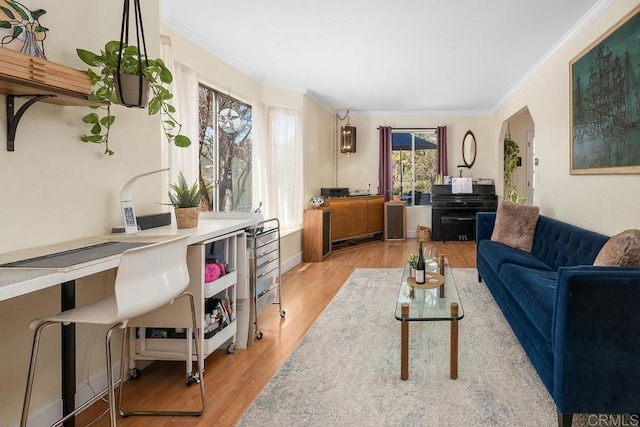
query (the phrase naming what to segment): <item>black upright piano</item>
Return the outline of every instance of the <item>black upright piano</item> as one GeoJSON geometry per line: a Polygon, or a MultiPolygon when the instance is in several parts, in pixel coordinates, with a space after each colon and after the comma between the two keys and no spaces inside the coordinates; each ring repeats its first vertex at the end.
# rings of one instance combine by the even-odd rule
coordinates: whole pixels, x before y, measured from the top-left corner
{"type": "Polygon", "coordinates": [[[453,240],[475,240],[475,218],[477,212],[495,212],[497,208],[497,198],[494,185],[473,185],[473,193],[459,194],[452,194],[452,185],[432,185],[432,240],[448,241],[453,240]]]}

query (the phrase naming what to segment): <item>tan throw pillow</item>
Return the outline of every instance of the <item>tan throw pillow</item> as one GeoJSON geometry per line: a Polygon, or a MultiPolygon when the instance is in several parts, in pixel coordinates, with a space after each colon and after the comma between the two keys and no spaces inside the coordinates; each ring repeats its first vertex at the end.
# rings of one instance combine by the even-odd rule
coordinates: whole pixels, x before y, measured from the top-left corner
{"type": "Polygon", "coordinates": [[[634,229],[628,229],[610,238],[600,251],[594,262],[593,266],[640,266],[640,230],[634,229]]]}
{"type": "Polygon", "coordinates": [[[516,204],[506,201],[502,201],[499,205],[497,211],[495,224],[491,238],[492,241],[501,243],[508,246],[528,252],[532,251],[534,234],[539,214],[539,207],[535,206],[516,204]]]}

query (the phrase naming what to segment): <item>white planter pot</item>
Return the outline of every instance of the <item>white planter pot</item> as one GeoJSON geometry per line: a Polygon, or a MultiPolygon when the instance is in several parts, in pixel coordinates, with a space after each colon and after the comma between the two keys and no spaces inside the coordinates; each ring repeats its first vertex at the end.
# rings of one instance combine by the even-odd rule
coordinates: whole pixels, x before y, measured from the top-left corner
{"type": "Polygon", "coordinates": [[[142,87],[140,91],[140,76],[131,74],[120,73],[118,79],[118,74],[114,75],[115,89],[116,95],[120,104],[129,107],[146,108],[148,103],[150,87],[149,83],[146,79],[142,78],[142,87]]]}

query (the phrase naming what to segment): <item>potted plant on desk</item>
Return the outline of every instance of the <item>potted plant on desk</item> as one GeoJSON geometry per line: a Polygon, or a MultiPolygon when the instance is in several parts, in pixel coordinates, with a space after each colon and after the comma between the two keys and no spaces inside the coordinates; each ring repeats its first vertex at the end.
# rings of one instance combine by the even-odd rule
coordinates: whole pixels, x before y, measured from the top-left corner
{"type": "Polygon", "coordinates": [[[170,204],[174,206],[177,226],[178,229],[189,228],[195,228],[198,224],[199,215],[201,208],[201,201],[205,194],[212,188],[212,184],[201,185],[196,181],[191,187],[187,183],[182,173],[179,173],[178,183],[175,183],[170,186],[171,190],[168,194],[171,202],[170,204]]]}

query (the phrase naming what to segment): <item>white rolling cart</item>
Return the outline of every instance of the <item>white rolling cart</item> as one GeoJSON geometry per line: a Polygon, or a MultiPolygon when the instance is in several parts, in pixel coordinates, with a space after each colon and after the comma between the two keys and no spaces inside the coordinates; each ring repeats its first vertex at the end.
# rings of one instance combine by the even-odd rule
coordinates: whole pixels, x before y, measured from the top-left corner
{"type": "Polygon", "coordinates": [[[247,248],[249,253],[250,279],[250,291],[253,297],[252,304],[252,319],[255,326],[255,339],[261,339],[263,335],[258,323],[259,314],[270,304],[279,304],[279,317],[285,317],[285,312],[282,306],[281,283],[280,224],[278,218],[273,218],[258,222],[255,226],[247,228],[247,248]]]}
{"type": "MultiPolygon", "coordinates": [[[[203,333],[199,334],[203,360],[218,348],[225,347],[228,353],[233,353],[237,334],[236,303],[238,286],[246,286],[244,269],[246,265],[246,238],[244,229],[188,246],[187,258],[190,278],[189,292],[193,293],[196,306],[196,320],[203,333]],[[212,261],[213,257],[226,266],[225,274],[210,282],[205,281],[206,264],[212,261]]],[[[183,315],[181,307],[182,301],[175,301],[172,305],[166,306],[135,320],[130,329],[129,372],[132,378],[137,378],[141,372],[136,366],[136,361],[164,360],[184,360],[186,364],[186,377],[187,385],[199,382],[200,378],[192,373],[192,362],[196,360],[193,343],[193,332],[189,326],[190,319],[183,315]]]]}

